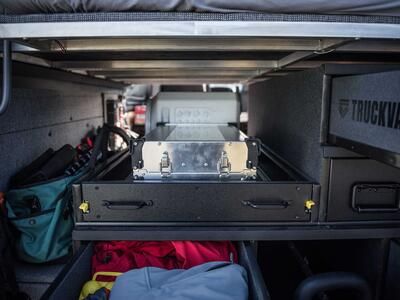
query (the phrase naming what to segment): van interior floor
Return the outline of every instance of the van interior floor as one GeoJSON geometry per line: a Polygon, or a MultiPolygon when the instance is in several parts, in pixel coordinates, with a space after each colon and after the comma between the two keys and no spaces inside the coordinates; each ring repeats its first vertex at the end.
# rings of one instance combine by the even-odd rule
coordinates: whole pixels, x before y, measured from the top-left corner
{"type": "Polygon", "coordinates": [[[29,295],[31,300],[37,300],[41,298],[44,293],[49,287],[54,280],[61,271],[66,264],[60,263],[36,264],[27,263],[19,261],[15,261],[15,267],[16,277],[20,290],[25,293],[29,295]]]}

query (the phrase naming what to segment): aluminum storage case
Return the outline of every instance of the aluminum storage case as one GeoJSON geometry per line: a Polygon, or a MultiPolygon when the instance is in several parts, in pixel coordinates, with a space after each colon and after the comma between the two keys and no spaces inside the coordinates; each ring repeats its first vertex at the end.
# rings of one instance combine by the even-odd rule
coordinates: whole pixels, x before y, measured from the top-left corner
{"type": "Polygon", "coordinates": [[[230,92],[160,92],[149,104],[148,113],[146,117],[146,130],[147,134],[144,138],[133,140],[131,146],[133,179],[175,179],[179,180],[192,179],[211,180],[220,179],[239,180],[256,179],[260,144],[257,139],[248,138],[235,127],[230,125],[239,123],[240,107],[239,100],[236,93],[230,92]]]}
{"type": "Polygon", "coordinates": [[[163,178],[186,179],[256,179],[259,153],[259,143],[257,139],[248,138],[233,126],[223,126],[198,124],[194,125],[160,126],[154,129],[145,138],[133,140],[131,144],[133,175],[135,179],[158,179],[163,178]]]}

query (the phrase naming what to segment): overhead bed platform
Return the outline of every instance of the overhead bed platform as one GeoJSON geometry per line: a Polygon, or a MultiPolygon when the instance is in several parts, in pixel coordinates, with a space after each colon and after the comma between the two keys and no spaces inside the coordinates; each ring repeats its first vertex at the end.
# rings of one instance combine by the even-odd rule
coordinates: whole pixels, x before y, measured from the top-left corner
{"type": "MultiPolygon", "coordinates": [[[[44,13],[38,14],[25,14],[18,10],[11,14],[0,15],[0,39],[9,39],[15,42],[13,50],[15,60],[84,73],[94,76],[132,83],[154,82],[165,83],[248,82],[263,79],[272,76],[281,76],[291,72],[316,67],[326,62],[343,63],[388,63],[395,64],[400,61],[400,45],[397,41],[400,37],[400,18],[395,10],[385,15],[279,14],[252,12],[133,12],[44,13]]],[[[5,12],[14,12],[7,8],[5,12]]]]}
{"type": "Polygon", "coordinates": [[[152,11],[173,12],[177,11],[192,12],[253,12],[276,13],[308,13],[331,14],[372,15],[400,16],[400,5],[397,1],[375,0],[365,0],[361,2],[353,3],[351,1],[341,0],[332,1],[328,0],[299,0],[295,1],[289,0],[272,0],[268,1],[258,0],[233,0],[229,1],[221,0],[177,0],[159,1],[137,0],[99,0],[95,1],[77,0],[73,1],[63,0],[3,0],[2,4],[6,12],[16,14],[39,13],[60,13],[83,12],[87,13],[94,12],[122,12],[145,11],[152,11]]]}
{"type": "Polygon", "coordinates": [[[4,14],[0,16],[2,38],[53,38],[62,36],[75,37],[108,37],[151,36],[192,36],[203,37],[216,36],[249,36],[272,37],[325,37],[338,38],[342,37],[353,38],[399,38],[399,32],[400,16],[370,16],[336,15],[296,14],[275,14],[246,12],[238,13],[203,13],[181,12],[131,12],[125,13],[67,13],[15,15],[4,14]],[[54,26],[48,26],[50,22],[54,26]]]}

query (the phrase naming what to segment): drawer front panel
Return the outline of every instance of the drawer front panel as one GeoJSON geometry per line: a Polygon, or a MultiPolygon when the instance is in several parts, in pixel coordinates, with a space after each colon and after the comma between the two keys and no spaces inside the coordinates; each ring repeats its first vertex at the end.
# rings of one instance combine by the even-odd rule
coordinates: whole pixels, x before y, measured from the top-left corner
{"type": "Polygon", "coordinates": [[[375,148],[394,153],[400,153],[400,121],[399,117],[400,101],[399,95],[400,91],[400,86],[398,83],[400,79],[400,71],[393,71],[389,72],[385,72],[362,75],[337,77],[332,80],[332,92],[330,122],[330,134],[375,148]]]}
{"type": "Polygon", "coordinates": [[[82,184],[82,200],[89,202],[89,213],[81,214],[81,221],[86,222],[230,222],[250,221],[257,222],[285,221],[310,221],[310,215],[305,211],[304,202],[312,197],[312,184],[271,184],[249,183],[128,183],[116,183],[98,184],[94,182],[82,184]]]}
{"type": "Polygon", "coordinates": [[[331,164],[328,203],[328,221],[359,221],[400,220],[400,169],[386,165],[382,163],[368,159],[332,159],[331,164]]]}

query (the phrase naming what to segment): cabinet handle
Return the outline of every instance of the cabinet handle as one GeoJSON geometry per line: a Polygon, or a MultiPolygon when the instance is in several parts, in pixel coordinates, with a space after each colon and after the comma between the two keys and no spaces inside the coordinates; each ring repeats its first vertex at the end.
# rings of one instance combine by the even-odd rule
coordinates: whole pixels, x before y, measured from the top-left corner
{"type": "Polygon", "coordinates": [[[359,213],[394,213],[400,211],[400,184],[396,183],[378,183],[374,184],[368,183],[358,183],[353,186],[351,205],[353,210],[359,213]]]}
{"type": "Polygon", "coordinates": [[[250,208],[257,209],[272,209],[270,210],[277,209],[285,209],[290,205],[291,201],[281,200],[245,200],[241,203],[245,206],[252,207],[250,208]]]}
{"type": "Polygon", "coordinates": [[[150,201],[110,201],[104,200],[103,203],[103,207],[104,205],[107,209],[114,210],[136,210],[140,209],[144,207],[149,207],[153,205],[153,201],[149,200],[150,201]]]}
{"type": "Polygon", "coordinates": [[[366,208],[362,206],[353,206],[353,210],[357,211],[359,213],[378,213],[393,212],[391,213],[398,212],[400,209],[400,208],[396,207],[386,207],[388,208],[380,207],[382,208],[376,207],[377,208],[370,207],[366,208]]]}

